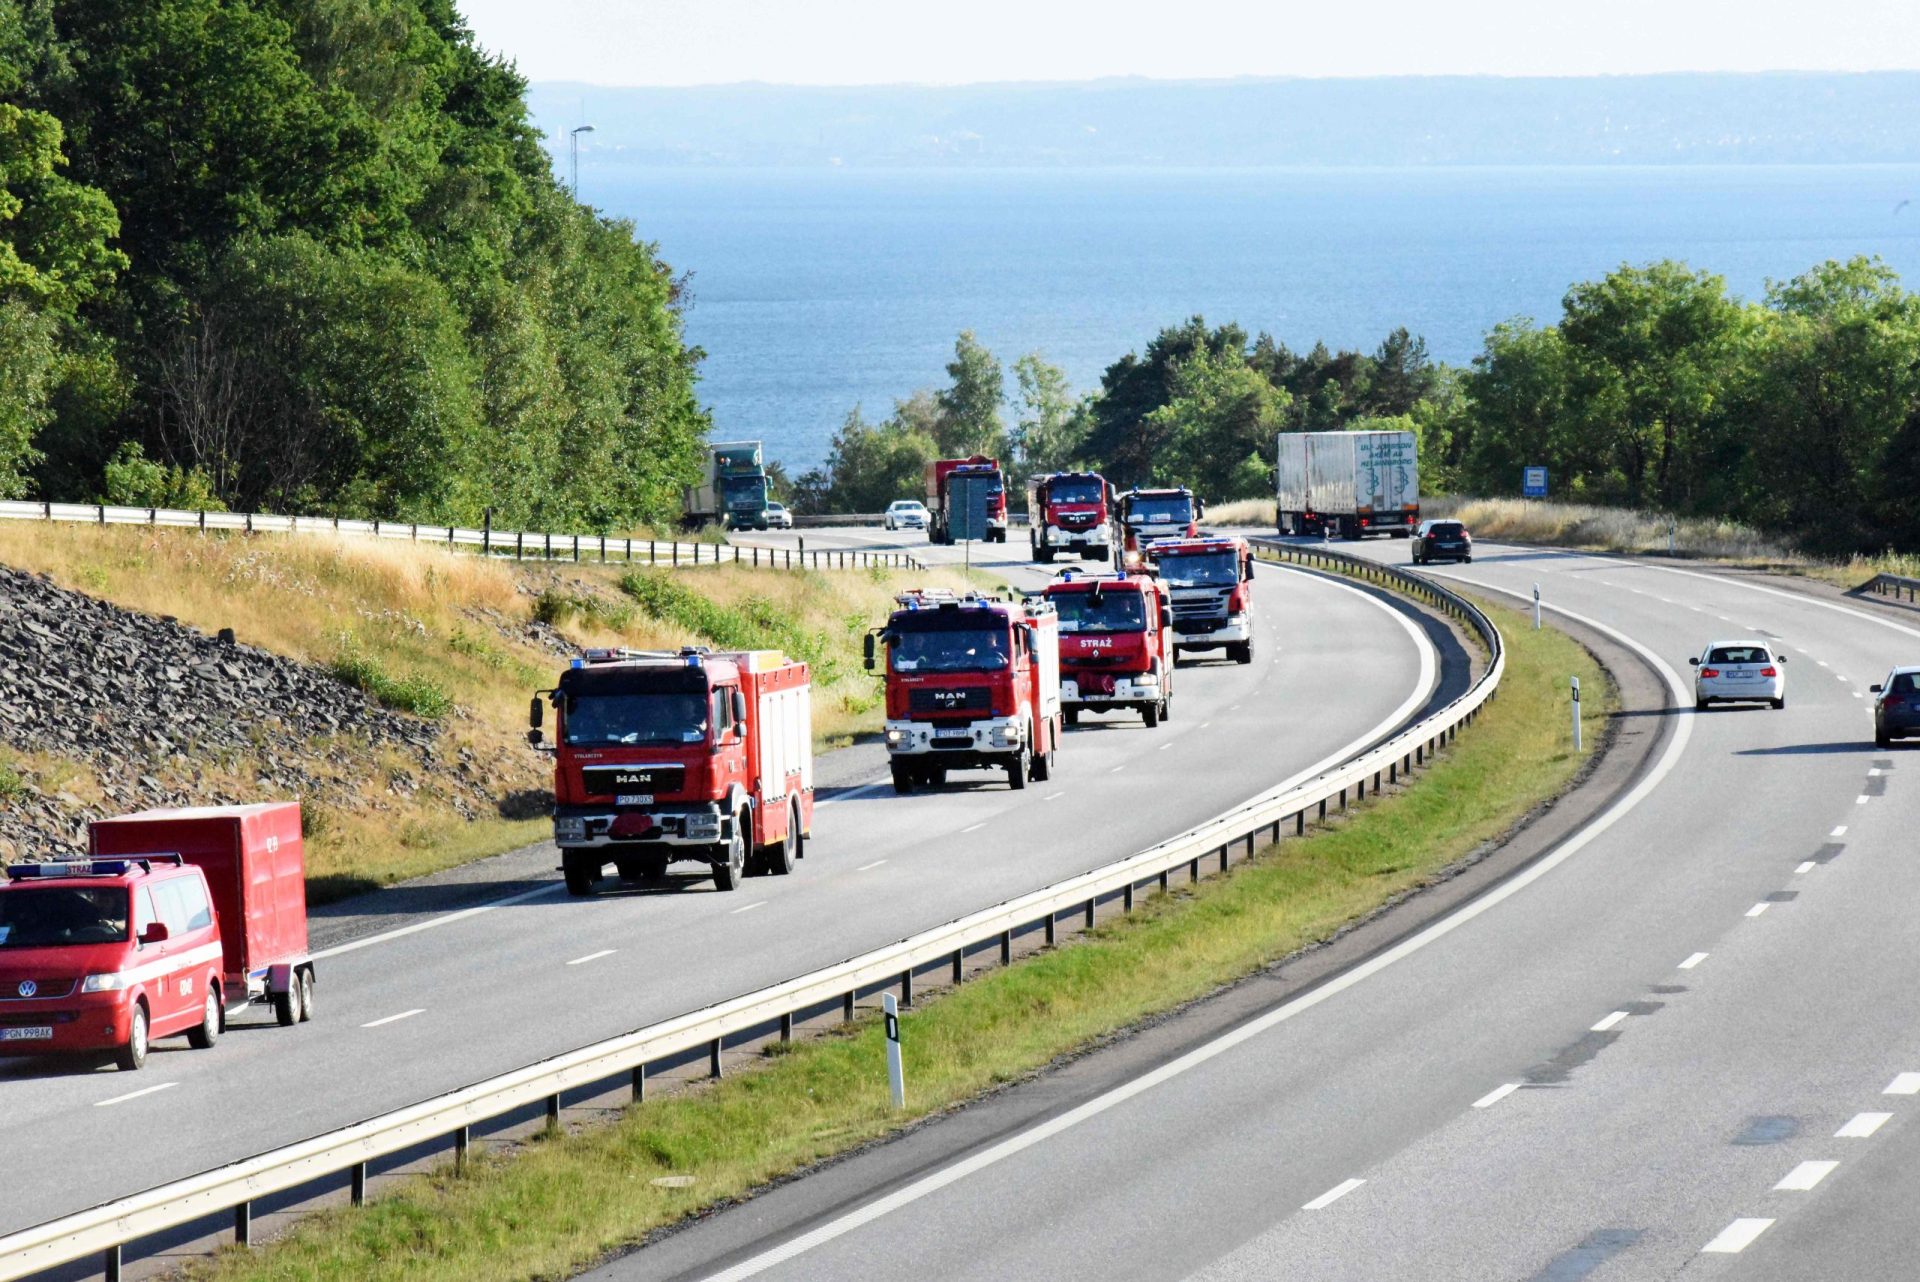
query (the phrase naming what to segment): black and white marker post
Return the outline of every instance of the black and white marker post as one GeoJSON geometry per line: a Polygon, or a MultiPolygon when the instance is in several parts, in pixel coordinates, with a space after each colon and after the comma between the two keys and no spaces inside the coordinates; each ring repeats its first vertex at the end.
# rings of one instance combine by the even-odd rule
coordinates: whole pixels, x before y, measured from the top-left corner
{"type": "Polygon", "coordinates": [[[1533,614],[1533,630],[1541,630],[1541,595],[1539,586],[1537,582],[1532,586],[1533,614]]]}
{"type": "Polygon", "coordinates": [[[1579,678],[1575,675],[1571,680],[1572,731],[1573,749],[1577,753],[1582,751],[1581,687],[1579,678]]]}
{"type": "Polygon", "coordinates": [[[897,1110],[904,1108],[904,1077],[897,1003],[893,994],[883,994],[883,1008],[889,1081],[893,1108],[897,1110]]]}

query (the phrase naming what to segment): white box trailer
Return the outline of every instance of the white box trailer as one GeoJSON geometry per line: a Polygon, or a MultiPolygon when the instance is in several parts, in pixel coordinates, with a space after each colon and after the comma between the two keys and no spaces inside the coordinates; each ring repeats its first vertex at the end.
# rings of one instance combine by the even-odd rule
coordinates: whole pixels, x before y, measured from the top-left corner
{"type": "Polygon", "coordinates": [[[1330,533],[1350,539],[1383,532],[1400,539],[1408,536],[1419,521],[1419,491],[1416,436],[1402,430],[1278,434],[1276,471],[1278,526],[1281,535],[1330,533]]]}

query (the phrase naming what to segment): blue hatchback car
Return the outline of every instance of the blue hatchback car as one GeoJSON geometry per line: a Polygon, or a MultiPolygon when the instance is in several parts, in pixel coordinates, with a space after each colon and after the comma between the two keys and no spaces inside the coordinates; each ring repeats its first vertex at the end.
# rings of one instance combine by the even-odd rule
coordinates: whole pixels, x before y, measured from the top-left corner
{"type": "Polygon", "coordinates": [[[1892,670],[1883,682],[1872,686],[1871,691],[1877,696],[1874,706],[1876,747],[1888,747],[1892,740],[1920,735],[1920,667],[1900,667],[1892,670]]]}

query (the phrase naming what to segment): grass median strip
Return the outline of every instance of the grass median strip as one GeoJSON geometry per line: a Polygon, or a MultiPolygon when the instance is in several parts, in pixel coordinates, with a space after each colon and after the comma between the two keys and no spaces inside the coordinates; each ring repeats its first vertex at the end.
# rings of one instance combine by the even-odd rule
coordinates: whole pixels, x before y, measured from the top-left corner
{"type": "Polygon", "coordinates": [[[1570,674],[1604,697],[1587,699],[1588,743],[1598,743],[1614,704],[1611,684],[1589,654],[1557,631],[1530,632],[1517,613],[1486,605],[1509,642],[1503,688],[1481,719],[1408,788],[1368,803],[1331,828],[1271,848],[1225,877],[1143,901],[1135,914],[929,1000],[902,1016],[909,1109],[890,1109],[882,1037],[878,1022],[780,1048],[760,1066],[704,1088],[648,1100],[609,1125],[550,1135],[512,1152],[402,1181],[363,1209],[320,1212],[271,1245],[189,1266],[192,1277],[220,1280],[506,1280],[565,1276],[666,1225],[1043,1068],[1148,1017],[1199,998],[1328,936],[1476,850],[1568,784],[1582,764],[1570,750],[1565,691],[1570,674]]]}

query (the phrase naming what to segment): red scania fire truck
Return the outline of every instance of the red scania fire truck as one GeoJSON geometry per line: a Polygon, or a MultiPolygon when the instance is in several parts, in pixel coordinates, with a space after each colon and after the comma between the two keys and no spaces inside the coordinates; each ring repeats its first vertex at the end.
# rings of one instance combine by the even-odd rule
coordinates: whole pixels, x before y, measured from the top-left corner
{"type": "Polygon", "coordinates": [[[1172,600],[1176,652],[1224,648],[1231,660],[1244,665],[1253,661],[1253,625],[1251,605],[1252,552],[1245,540],[1237,537],[1210,537],[1155,542],[1147,552],[1172,600]]]}
{"type": "Polygon", "coordinates": [[[1204,505],[1189,489],[1179,488],[1136,488],[1123,493],[1118,497],[1116,521],[1124,553],[1142,551],[1156,540],[1198,537],[1200,531],[1198,523],[1204,514],[1204,505]]]}
{"type": "Polygon", "coordinates": [[[1051,603],[1041,596],[1015,602],[971,593],[963,597],[944,591],[916,591],[903,594],[885,626],[867,634],[866,666],[876,665],[876,639],[885,649],[886,738],[894,787],[900,793],[943,783],[950,768],[1004,769],[1011,789],[1050,778],[1062,729],[1058,617],[1051,603]]]}
{"type": "Polygon", "coordinates": [[[591,649],[563,673],[556,688],[534,696],[529,740],[539,747],[544,705],[555,708],[555,836],[569,893],[591,895],[609,860],[625,879],[658,881],[676,860],[709,865],[718,890],[736,890],[748,870],[787,875],[804,852],[814,805],[809,671],[806,665],[770,651],[716,653],[690,647],[678,653],[591,649]]]}
{"type": "Polygon", "coordinates": [[[1068,725],[1076,724],[1080,712],[1138,711],[1150,729],[1169,715],[1175,659],[1171,636],[1172,621],[1167,593],[1150,574],[1084,576],[1068,570],[1044,591],[1059,615],[1064,717],[1068,725]]]}
{"type": "Polygon", "coordinates": [[[1110,560],[1112,548],[1112,489],[1102,476],[1091,472],[1063,472],[1030,478],[1028,485],[1028,516],[1032,559],[1044,563],[1051,562],[1057,552],[1074,552],[1083,559],[1110,560]]]}

